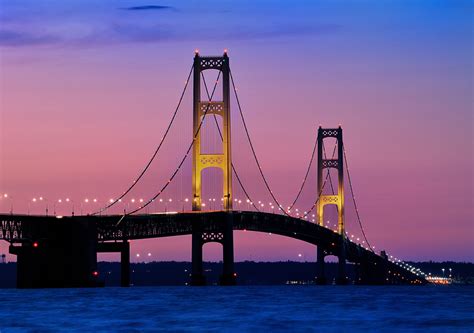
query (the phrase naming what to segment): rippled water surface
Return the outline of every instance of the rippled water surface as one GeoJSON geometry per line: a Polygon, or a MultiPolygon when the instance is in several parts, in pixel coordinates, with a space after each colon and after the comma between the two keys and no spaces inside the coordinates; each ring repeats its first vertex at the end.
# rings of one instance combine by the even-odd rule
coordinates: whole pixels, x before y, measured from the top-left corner
{"type": "Polygon", "coordinates": [[[255,331],[265,329],[272,331],[299,331],[342,332],[364,331],[474,332],[474,288],[468,286],[382,287],[340,286],[292,286],[256,287],[172,287],[30,290],[0,290],[0,332],[43,331],[62,331],[69,330],[85,332],[110,331],[192,331],[196,330],[215,331],[255,331]]]}

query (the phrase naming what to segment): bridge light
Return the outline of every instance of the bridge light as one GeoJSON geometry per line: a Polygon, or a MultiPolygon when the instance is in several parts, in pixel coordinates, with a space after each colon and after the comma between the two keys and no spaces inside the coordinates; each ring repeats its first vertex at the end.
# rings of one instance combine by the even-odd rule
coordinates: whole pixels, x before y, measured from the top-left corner
{"type": "Polygon", "coordinates": [[[33,242],[33,247],[36,248],[39,246],[38,242],[33,242]]]}
{"type": "Polygon", "coordinates": [[[93,271],[92,274],[95,278],[96,277],[99,275],[98,271],[93,271]]]}
{"type": "Polygon", "coordinates": [[[89,202],[89,199],[87,198],[83,201],[87,203],[89,202]]]}
{"type": "Polygon", "coordinates": [[[35,198],[33,198],[32,201],[35,202],[38,200],[35,198]]]}
{"type": "Polygon", "coordinates": [[[97,199],[94,198],[93,201],[95,204],[97,201],[97,199]]]}
{"type": "Polygon", "coordinates": [[[194,51],[197,56],[199,53],[199,49],[195,49],[195,51],[194,51]]]}
{"type": "Polygon", "coordinates": [[[112,203],[114,202],[114,199],[109,199],[109,202],[112,203]]]}
{"type": "Polygon", "coordinates": [[[224,54],[227,54],[228,50],[226,47],[224,50],[224,54]]]}
{"type": "Polygon", "coordinates": [[[149,256],[147,257],[151,257],[151,253],[146,254],[149,256]]]}

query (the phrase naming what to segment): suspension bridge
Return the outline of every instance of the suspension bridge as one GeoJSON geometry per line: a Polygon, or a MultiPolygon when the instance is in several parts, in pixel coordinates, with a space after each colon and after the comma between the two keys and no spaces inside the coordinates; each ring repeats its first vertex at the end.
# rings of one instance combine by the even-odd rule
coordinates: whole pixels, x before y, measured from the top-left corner
{"type": "Polygon", "coordinates": [[[338,258],[337,284],[422,284],[427,283],[424,273],[398,260],[391,258],[383,251],[376,253],[366,237],[355,198],[344,145],[342,128],[319,128],[317,136],[303,181],[291,206],[284,207],[277,198],[262,168],[248,129],[232,73],[227,52],[220,56],[202,56],[196,51],[194,60],[176,108],[160,142],[149,160],[131,185],[117,197],[92,214],[63,216],[9,214],[0,215],[0,239],[10,243],[9,252],[17,256],[17,284],[18,288],[96,286],[100,284],[100,275],[97,269],[97,254],[104,252],[118,252],[121,258],[121,286],[130,286],[130,241],[141,239],[191,235],[192,247],[192,270],[190,276],[190,285],[206,285],[206,278],[203,269],[203,245],[213,241],[223,245],[223,269],[220,281],[221,285],[233,285],[237,283],[237,275],[234,269],[234,254],[233,231],[240,230],[270,233],[304,241],[317,247],[317,275],[314,283],[326,285],[325,257],[332,255],[338,258]],[[185,152],[167,181],[147,200],[140,200],[139,207],[115,215],[106,213],[131,192],[149,170],[151,164],[158,156],[180,109],[191,78],[193,82],[193,135],[185,152]],[[274,203],[273,212],[264,212],[251,196],[232,160],[231,146],[231,92],[235,97],[236,105],[252,155],[266,190],[274,203]],[[192,210],[179,212],[149,213],[149,208],[175,180],[183,165],[192,154],[192,210]],[[205,204],[202,194],[202,171],[209,168],[222,169],[222,210],[203,211],[205,204]],[[296,214],[293,208],[302,195],[313,163],[317,165],[317,192],[312,205],[301,214],[296,214]],[[365,240],[361,243],[356,242],[346,233],[345,194],[345,176],[355,209],[355,218],[365,240]],[[219,139],[220,153],[209,153],[202,148],[202,135],[205,130],[204,124],[206,120],[215,123],[219,139]],[[242,190],[249,210],[234,209],[233,184],[234,180],[242,190]],[[324,208],[330,205],[335,206],[337,211],[337,229],[332,229],[324,224],[324,208]],[[203,73],[208,70],[217,71],[217,79],[212,90],[208,86],[203,73]],[[331,155],[327,156],[324,144],[325,139],[333,139],[336,143],[331,155]],[[348,281],[346,270],[347,263],[354,264],[356,275],[353,281],[348,281]],[[219,81],[222,87],[221,100],[213,100],[219,81]],[[337,178],[334,185],[330,169],[336,170],[337,178]],[[311,213],[316,219],[309,219],[311,213]]]}

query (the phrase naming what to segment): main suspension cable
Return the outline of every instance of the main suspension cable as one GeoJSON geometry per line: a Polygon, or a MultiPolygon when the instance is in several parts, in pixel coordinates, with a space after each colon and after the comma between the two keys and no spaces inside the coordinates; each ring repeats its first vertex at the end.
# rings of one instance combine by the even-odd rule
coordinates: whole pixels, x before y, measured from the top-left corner
{"type": "Polygon", "coordinates": [[[296,197],[292,203],[289,207],[288,210],[291,210],[294,206],[299,198],[302,192],[306,182],[314,159],[315,153],[317,146],[318,142],[318,138],[316,137],[311,156],[308,166],[307,170],[300,188],[296,196],[296,197]]]}
{"type": "MultiPolygon", "coordinates": [[[[301,218],[304,219],[311,213],[316,206],[320,199],[324,189],[327,182],[328,178],[330,178],[330,172],[328,168],[327,173],[320,191],[319,190],[318,196],[316,200],[313,204],[309,210],[307,210],[301,218]]],[[[337,146],[337,140],[336,142],[332,153],[332,157],[330,158],[334,158],[337,146]]],[[[324,150],[324,142],[322,146],[323,148],[323,152],[324,150]]]]}
{"type": "MultiPolygon", "coordinates": [[[[194,144],[202,126],[207,114],[210,107],[210,103],[208,104],[205,111],[191,142],[184,156],[180,162],[178,166],[172,174],[168,181],[165,184],[156,194],[143,205],[134,210],[124,214],[117,224],[118,225],[126,215],[127,216],[131,215],[141,210],[146,207],[162,194],[163,191],[167,188],[181,168],[190,152],[194,144]]],[[[211,102],[217,86],[217,84],[221,74],[220,70],[210,98],[209,102],[211,102]]]]}
{"type": "Polygon", "coordinates": [[[266,178],[261,167],[257,156],[252,142],[250,136],[245,120],[243,113],[235,84],[232,73],[232,71],[229,71],[234,93],[235,95],[240,114],[249,144],[254,158],[258,168],[261,176],[268,191],[275,202],[285,215],[292,217],[286,211],[276,198],[268,183],[266,178]]]}
{"type": "Polygon", "coordinates": [[[352,198],[355,209],[358,222],[361,229],[362,234],[370,250],[375,253],[368,240],[365,233],[361,220],[359,212],[354,193],[351,179],[347,160],[345,148],[343,146],[343,151],[346,169],[348,177],[349,184],[352,198]]]}
{"type": "MultiPolygon", "coordinates": [[[[233,163],[234,162],[231,162],[231,166],[234,173],[238,182],[247,198],[248,199],[250,204],[259,212],[260,211],[259,209],[251,198],[241,180],[233,163]]],[[[219,123],[215,114],[213,114],[213,117],[220,137],[223,142],[223,136],[220,128],[219,123]]],[[[202,78],[203,82],[208,98],[211,98],[205,78],[203,73],[201,73],[202,78]]]]}
{"type": "Polygon", "coordinates": [[[192,65],[190,71],[186,80],[184,88],[181,94],[177,105],[171,119],[159,144],[155,150],[152,156],[142,171],[139,175],[129,187],[126,191],[125,191],[116,199],[115,199],[103,208],[96,212],[91,215],[95,215],[100,214],[104,211],[113,206],[129,193],[131,191],[144,175],[154,160],[161,148],[173,124],[179,110],[189,83],[190,78],[194,68],[192,65]]]}

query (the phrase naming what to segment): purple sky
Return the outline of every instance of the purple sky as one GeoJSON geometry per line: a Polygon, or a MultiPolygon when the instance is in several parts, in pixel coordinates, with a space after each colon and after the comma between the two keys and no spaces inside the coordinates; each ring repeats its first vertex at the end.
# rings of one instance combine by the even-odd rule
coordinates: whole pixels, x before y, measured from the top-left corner
{"type": "MultiPolygon", "coordinates": [[[[14,213],[44,213],[45,203],[32,203],[32,198],[46,197],[51,212],[56,201],[68,197],[74,200],[76,212],[88,213],[120,194],[141,171],[163,134],[180,95],[196,48],[204,55],[220,54],[227,48],[246,119],[263,168],[278,199],[285,205],[292,202],[302,181],[319,123],[328,128],[342,123],[351,174],[365,230],[371,244],[405,260],[474,260],[473,161],[473,102],[472,1],[238,1],[172,1],[160,2],[79,0],[67,1],[0,0],[0,192],[10,196],[0,200],[0,211],[8,212],[13,204],[14,213]],[[83,200],[97,198],[98,204],[83,200]]],[[[127,210],[135,206],[130,199],[150,198],[169,177],[192,139],[191,93],[190,89],[168,139],[149,173],[125,201],[127,210]]],[[[315,260],[315,248],[302,242],[273,235],[243,232],[236,233],[236,260],[315,260]]],[[[232,110],[233,160],[252,197],[267,204],[272,201],[265,190],[247,144],[233,98],[232,110]]],[[[190,260],[190,237],[182,237],[133,242],[133,255],[151,253],[150,260],[190,260]]],[[[162,199],[173,199],[166,210],[182,210],[181,200],[191,196],[190,164],[188,160],[162,199]]],[[[315,167],[297,205],[301,211],[309,208],[316,197],[315,167]]],[[[204,199],[219,197],[219,174],[209,171],[204,186],[204,199]]],[[[348,233],[361,237],[350,196],[346,196],[348,233]]],[[[212,244],[205,246],[205,259],[220,260],[220,245],[212,244]]],[[[56,203],[57,214],[71,214],[71,205],[56,203]]],[[[246,199],[236,181],[234,197],[246,199]]],[[[217,147],[217,137],[209,138],[209,147],[217,147]]],[[[1,242],[0,253],[7,253],[7,243],[1,242]]],[[[165,209],[159,202],[151,211],[165,209]]],[[[112,211],[122,211],[124,204],[112,211]]]]}

